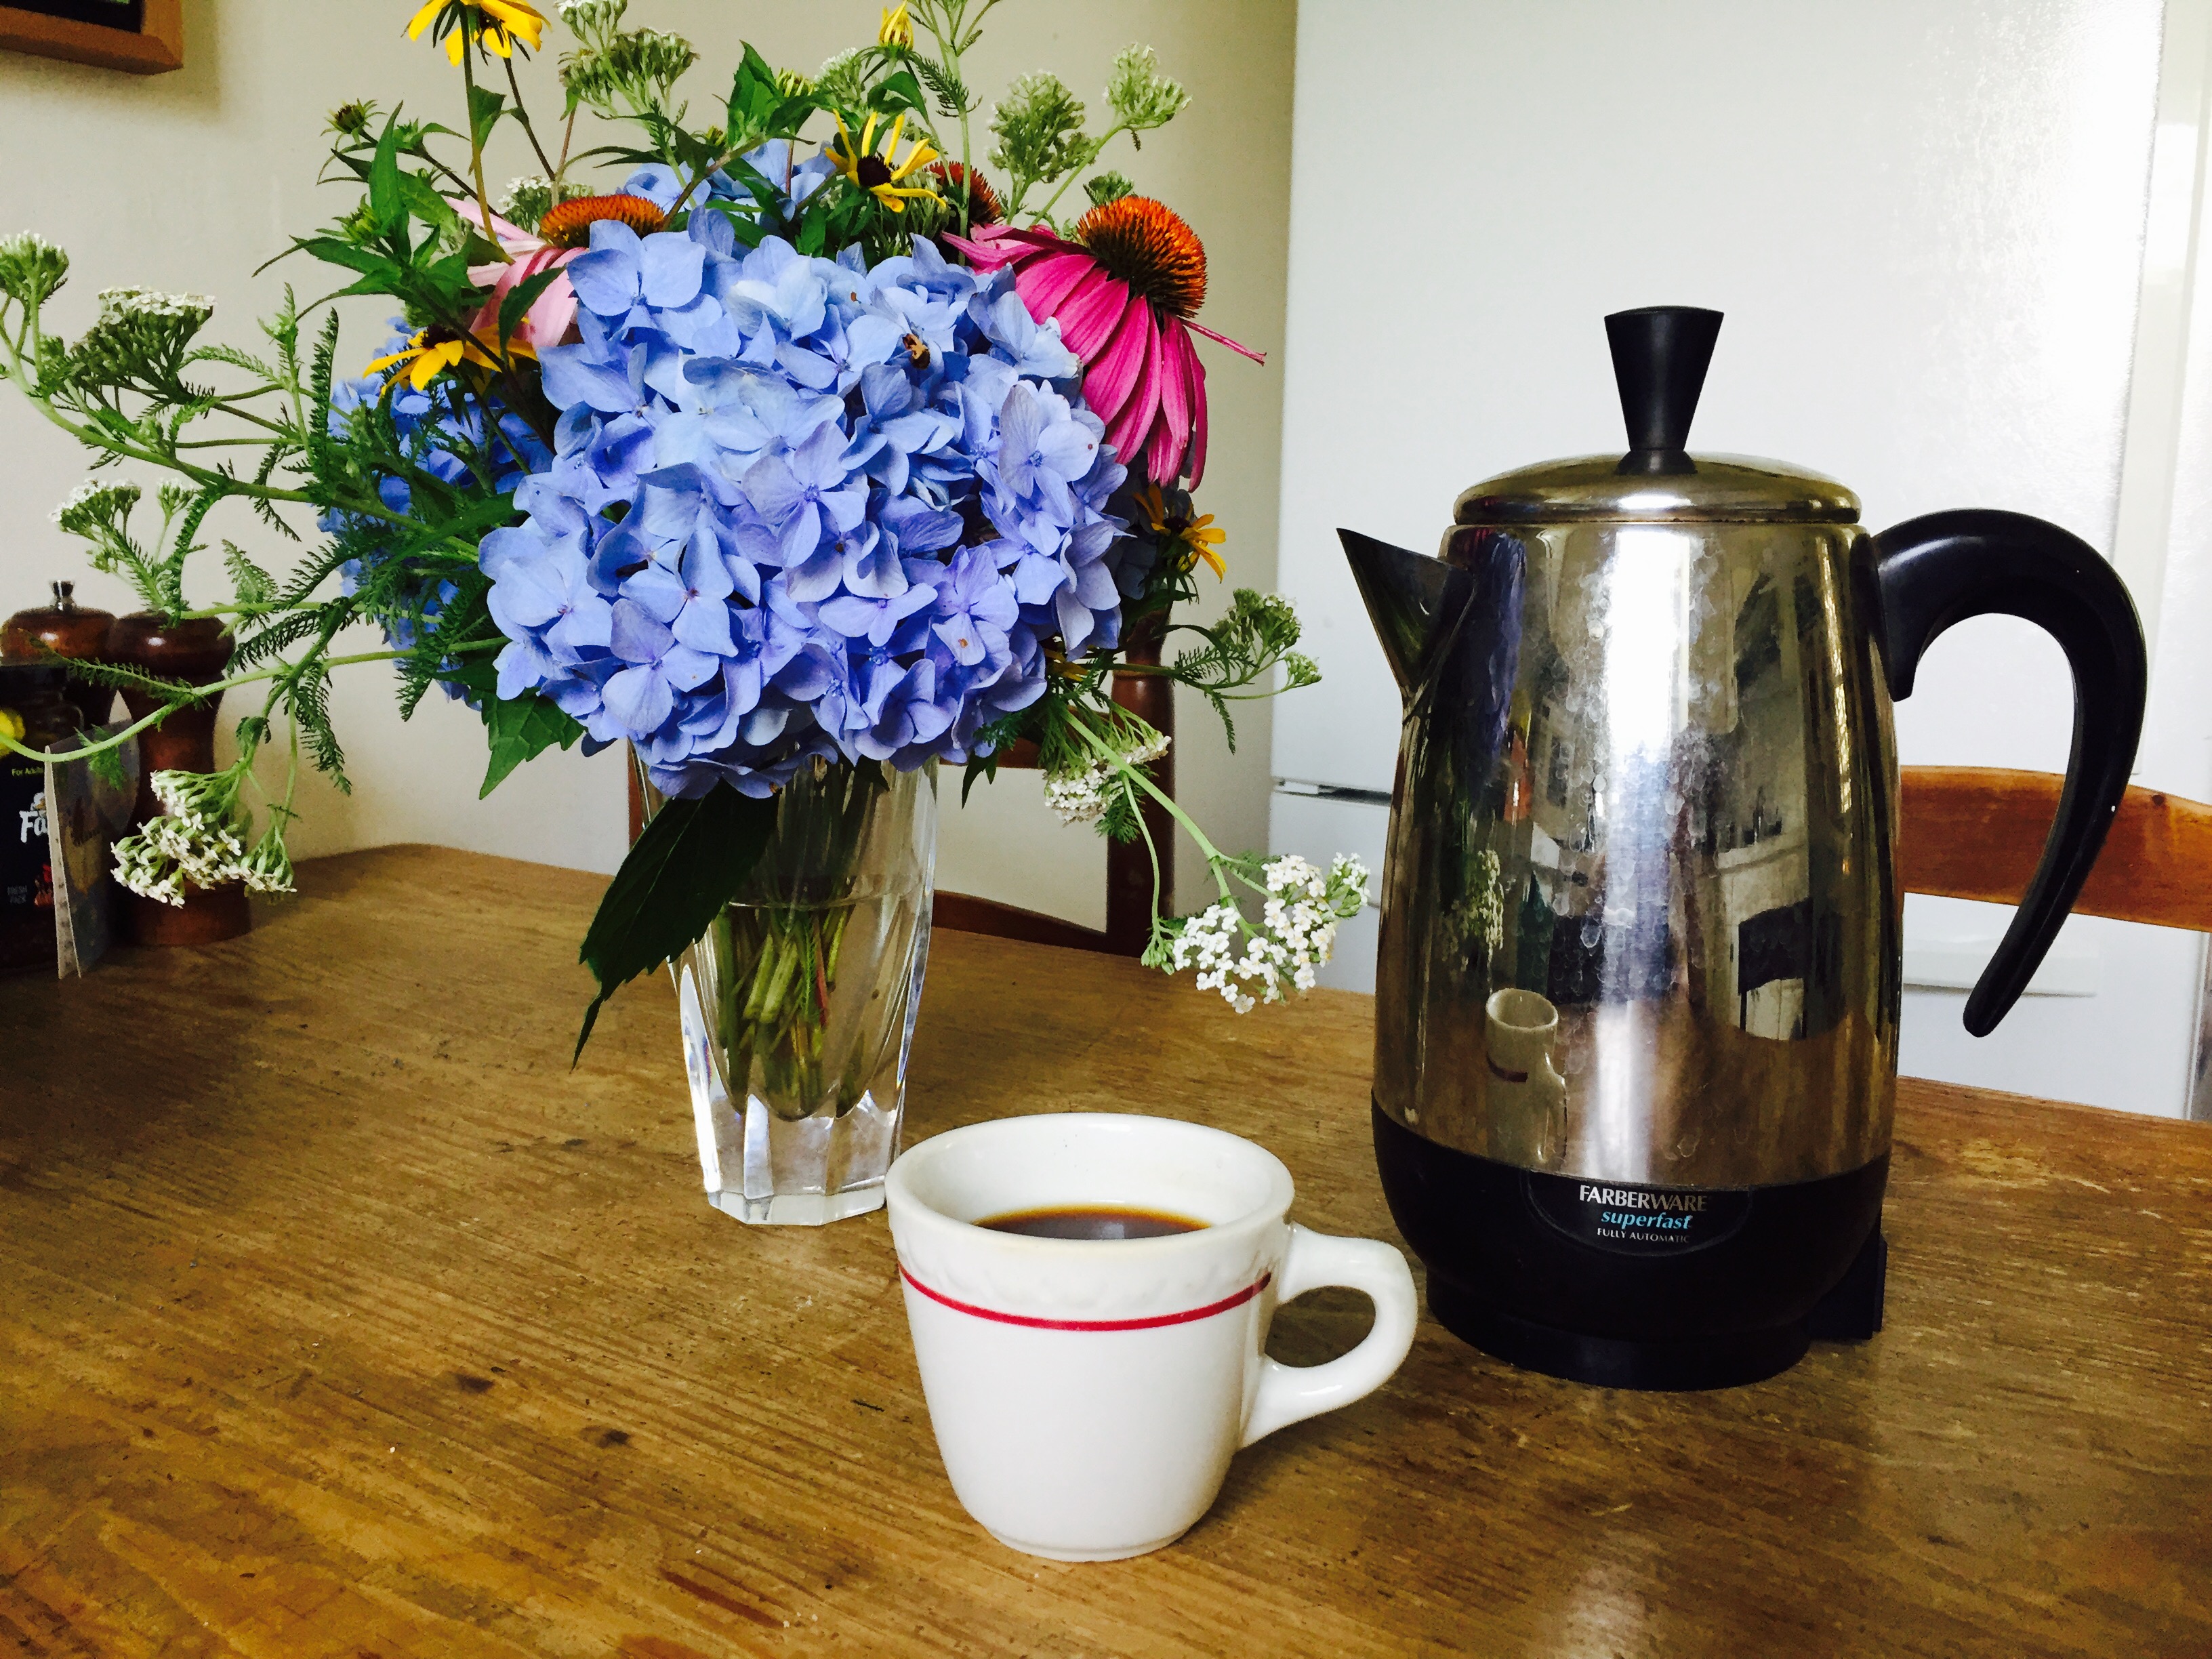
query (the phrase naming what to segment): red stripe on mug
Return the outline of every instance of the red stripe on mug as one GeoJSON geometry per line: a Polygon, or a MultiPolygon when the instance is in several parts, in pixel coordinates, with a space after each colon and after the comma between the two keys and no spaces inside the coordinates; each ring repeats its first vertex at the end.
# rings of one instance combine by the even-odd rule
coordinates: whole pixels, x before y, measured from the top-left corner
{"type": "Polygon", "coordinates": [[[987,1320],[1032,1328],[1064,1331],[1111,1332],[1150,1329],[1204,1320],[1243,1304],[1259,1294],[1272,1281],[1272,1273],[1265,1273],[1257,1282],[1224,1298],[1202,1307],[1165,1315],[1121,1320],[1061,1320],[1017,1315],[979,1307],[952,1298],[918,1281],[902,1262],[900,1271],[906,1283],[922,1295],[957,1311],[987,1320]]]}

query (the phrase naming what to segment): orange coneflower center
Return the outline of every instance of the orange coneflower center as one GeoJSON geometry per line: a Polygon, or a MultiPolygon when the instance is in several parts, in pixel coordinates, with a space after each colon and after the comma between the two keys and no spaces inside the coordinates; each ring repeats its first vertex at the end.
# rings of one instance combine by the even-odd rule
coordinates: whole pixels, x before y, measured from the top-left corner
{"type": "Polygon", "coordinates": [[[589,246],[591,225],[600,221],[611,220],[623,223],[641,235],[660,231],[666,222],[666,214],[653,202],[644,198],[624,194],[610,194],[574,198],[555,205],[544,215],[538,228],[538,237],[550,245],[568,249],[589,246]]]}
{"type": "Polygon", "coordinates": [[[1194,314],[1203,302],[1207,276],[1202,243],[1183,219],[1158,201],[1133,194],[1091,209],[1075,224],[1074,239],[1085,246],[1111,275],[1125,282],[1163,312],[1183,319],[1194,314]]]}
{"type": "Polygon", "coordinates": [[[980,171],[970,169],[956,161],[939,161],[929,168],[939,182],[940,191],[949,206],[957,208],[963,183],[968,192],[969,225],[974,227],[1002,222],[1003,209],[995,190],[980,171]]]}

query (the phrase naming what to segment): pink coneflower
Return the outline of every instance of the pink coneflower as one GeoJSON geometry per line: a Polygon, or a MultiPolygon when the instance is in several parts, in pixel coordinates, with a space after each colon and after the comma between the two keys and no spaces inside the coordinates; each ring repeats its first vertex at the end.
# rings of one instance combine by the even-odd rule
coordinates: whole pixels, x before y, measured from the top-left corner
{"type": "MultiPolygon", "coordinates": [[[[510,261],[470,268],[471,281],[490,288],[489,295],[471,326],[474,334],[495,334],[501,307],[513,288],[544,270],[564,265],[589,248],[590,225],[604,218],[621,222],[643,235],[662,228],[667,216],[658,205],[644,198],[620,194],[568,199],[554,206],[542,218],[536,235],[494,214],[489,225],[510,261]]],[[[513,338],[534,352],[563,343],[574,323],[579,302],[568,277],[563,274],[547,285],[532,302],[513,338]]],[[[474,203],[454,199],[451,204],[471,226],[482,226],[483,210],[474,203]]]]}
{"type": "Polygon", "coordinates": [[[1204,370],[1188,335],[1194,330],[1261,363],[1265,357],[1189,319],[1205,298],[1206,266],[1203,246],[1186,222],[1158,201],[1128,195],[1094,209],[1078,222],[1071,241],[1042,228],[992,225],[976,226],[967,239],[946,236],[981,270],[1012,267],[1018,295],[1036,319],[1058,319],[1063,341],[1085,365],[1085,401],[1107,424],[1107,440],[1125,463],[1138,465],[1153,483],[1172,483],[1187,469],[1194,486],[1202,478],[1208,435],[1204,370]]]}

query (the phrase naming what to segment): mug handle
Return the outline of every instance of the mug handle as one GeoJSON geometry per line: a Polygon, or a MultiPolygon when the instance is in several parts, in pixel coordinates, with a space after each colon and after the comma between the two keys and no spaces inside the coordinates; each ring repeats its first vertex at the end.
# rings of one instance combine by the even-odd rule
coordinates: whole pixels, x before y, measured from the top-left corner
{"type": "Polygon", "coordinates": [[[1248,1446],[1281,1427],[1352,1403],[1375,1391],[1395,1372],[1410,1351],[1418,1321],[1417,1293],[1410,1270],[1398,1249],[1380,1241],[1322,1235],[1290,1223],[1288,1246],[1276,1285],[1277,1301],[1285,1303],[1318,1287],[1341,1286],[1364,1292],[1374,1304],[1375,1322],[1368,1335],[1349,1352],[1317,1366],[1287,1366],[1262,1355],[1261,1376],[1239,1446],[1248,1446]]]}

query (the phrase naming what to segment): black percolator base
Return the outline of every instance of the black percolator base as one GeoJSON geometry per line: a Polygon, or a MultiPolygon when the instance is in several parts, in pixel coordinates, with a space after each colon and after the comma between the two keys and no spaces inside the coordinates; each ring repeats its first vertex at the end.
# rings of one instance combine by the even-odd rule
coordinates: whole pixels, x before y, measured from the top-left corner
{"type": "Polygon", "coordinates": [[[1376,1109],[1373,1114],[1378,1164],[1394,1219],[1429,1272],[1429,1305],[1440,1322],[1474,1346],[1524,1369],[1603,1387],[1670,1390],[1727,1387],[1763,1380],[1790,1367],[1814,1340],[1864,1340],[1881,1329],[1887,1251],[1879,1228],[1887,1158],[1842,1175],[1802,1182],[1742,1189],[1708,1190],[1605,1185],[1520,1169],[1429,1142],[1376,1109]]]}

